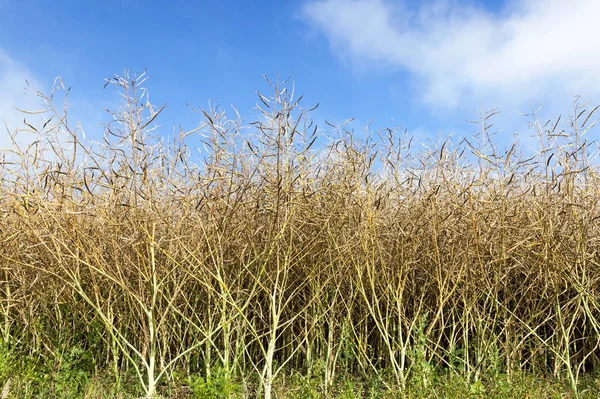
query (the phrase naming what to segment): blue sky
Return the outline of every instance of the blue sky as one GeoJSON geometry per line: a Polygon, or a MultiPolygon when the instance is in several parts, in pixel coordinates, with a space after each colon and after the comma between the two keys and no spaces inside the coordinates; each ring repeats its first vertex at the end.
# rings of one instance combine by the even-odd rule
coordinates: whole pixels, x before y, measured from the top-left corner
{"type": "Polygon", "coordinates": [[[21,119],[11,106],[37,108],[33,89],[24,94],[25,78],[32,86],[48,93],[54,78],[60,74],[71,88],[74,117],[81,119],[89,132],[106,116],[102,108],[113,106],[118,99],[114,90],[103,90],[104,79],[129,68],[140,71],[147,67],[152,79],[148,82],[152,103],[169,105],[160,122],[167,135],[175,122],[192,129],[199,119],[185,104],[206,108],[211,98],[227,109],[232,104],[247,116],[256,102],[256,89],[270,93],[262,75],[292,77],[298,93],[305,93],[305,106],[321,103],[315,119],[341,122],[354,116],[357,128],[373,119],[373,127],[401,126],[422,140],[437,134],[471,134],[477,127],[464,122],[477,117],[477,110],[498,107],[502,110],[496,124],[504,127],[507,141],[515,130],[526,132],[527,121],[515,111],[530,111],[530,104],[544,105],[543,117],[554,118],[571,110],[572,95],[579,94],[586,100],[600,101],[600,25],[595,21],[600,13],[599,0],[535,0],[437,1],[366,0],[234,1],[153,1],[131,0],[84,1],[0,0],[0,116],[12,130],[21,119]]]}

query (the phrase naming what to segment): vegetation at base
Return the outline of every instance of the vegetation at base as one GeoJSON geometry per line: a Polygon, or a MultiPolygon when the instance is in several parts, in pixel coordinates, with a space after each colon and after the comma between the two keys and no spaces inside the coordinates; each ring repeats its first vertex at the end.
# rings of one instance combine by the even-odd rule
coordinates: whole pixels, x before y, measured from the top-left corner
{"type": "Polygon", "coordinates": [[[45,109],[24,114],[24,127],[10,133],[14,147],[2,150],[0,208],[0,398],[323,398],[597,398],[600,393],[600,173],[597,144],[592,138],[597,110],[576,100],[571,115],[543,124],[533,112],[531,129],[540,147],[532,154],[517,141],[501,149],[490,129],[495,110],[481,115],[478,134],[457,142],[447,137],[421,147],[398,128],[355,133],[344,124],[318,127],[285,81],[272,83],[273,96],[259,95],[257,122],[248,123],[215,107],[199,112],[204,122],[192,131],[179,130],[171,139],[156,130],[162,109],[151,104],[144,86],[146,75],[127,74],[106,80],[123,95],[122,108],[112,113],[102,141],[87,140],[81,127],[68,118],[68,92],[59,79],[50,95],[40,94],[45,109]]]}

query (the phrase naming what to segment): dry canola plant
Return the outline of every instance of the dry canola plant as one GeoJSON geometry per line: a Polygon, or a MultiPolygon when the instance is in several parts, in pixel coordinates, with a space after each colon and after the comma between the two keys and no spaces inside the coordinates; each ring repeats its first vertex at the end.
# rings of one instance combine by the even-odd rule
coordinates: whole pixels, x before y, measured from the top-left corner
{"type": "Polygon", "coordinates": [[[70,384],[88,384],[95,374],[109,376],[108,393],[128,389],[150,399],[193,375],[236,381],[237,391],[221,397],[284,397],[285,379],[299,374],[318,381],[319,395],[334,397],[339,376],[377,379],[381,390],[404,395],[433,386],[441,374],[459,376],[471,386],[488,385],[501,376],[510,382],[523,373],[565,382],[575,398],[582,395],[581,382],[586,375],[597,375],[600,364],[600,179],[593,127],[597,110],[577,103],[569,116],[544,125],[535,118],[532,127],[540,146],[531,155],[517,142],[502,151],[490,136],[493,112],[482,115],[478,136],[457,142],[447,139],[423,148],[397,128],[357,134],[344,126],[319,129],[285,82],[271,83],[273,96],[259,96],[260,121],[248,124],[216,107],[202,112],[204,124],[167,140],[154,128],[163,110],[150,104],[143,83],[147,76],[127,73],[106,81],[119,89],[125,101],[106,126],[104,139],[96,143],[84,137],[80,126],[68,119],[68,103],[56,105],[65,88],[59,80],[40,113],[25,113],[24,129],[12,135],[14,147],[2,151],[0,198],[0,325],[1,343],[0,380],[8,397],[36,397],[35,385],[27,384],[26,371],[48,368],[54,397],[68,397],[56,374],[75,368],[86,373],[73,375],[70,384]],[[40,138],[25,147],[19,139],[28,134],[40,138]],[[202,147],[202,156],[194,159],[193,139],[202,147]]]}

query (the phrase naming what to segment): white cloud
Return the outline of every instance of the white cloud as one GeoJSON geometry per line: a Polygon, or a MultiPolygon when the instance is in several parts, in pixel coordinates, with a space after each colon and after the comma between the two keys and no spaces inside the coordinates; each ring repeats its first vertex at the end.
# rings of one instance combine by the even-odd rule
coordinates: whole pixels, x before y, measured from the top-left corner
{"type": "Polygon", "coordinates": [[[494,14],[471,2],[447,1],[425,1],[416,9],[411,9],[406,1],[393,2],[385,0],[319,0],[306,3],[303,8],[303,16],[317,29],[323,33],[341,56],[348,57],[361,69],[375,67],[397,68],[411,74],[418,99],[428,105],[444,109],[469,108],[474,105],[524,107],[531,98],[535,101],[548,100],[550,96],[557,96],[568,101],[571,95],[596,96],[600,93],[600,23],[600,0],[514,0],[506,5],[501,12],[494,14]]]}
{"type": "Polygon", "coordinates": [[[40,100],[36,94],[36,90],[41,90],[41,85],[39,82],[27,68],[17,62],[0,49],[0,148],[12,148],[12,144],[7,129],[12,132],[19,128],[24,127],[23,121],[25,117],[34,127],[40,119],[40,115],[25,115],[15,108],[31,111],[41,109],[41,104],[40,100]]]}
{"type": "MultiPolygon", "coordinates": [[[[43,151],[42,159],[54,159],[56,154],[49,150],[48,142],[52,141],[67,152],[71,148],[70,137],[62,126],[56,127],[57,119],[53,114],[38,93],[42,93],[47,96],[51,96],[53,84],[61,89],[54,92],[53,104],[57,108],[57,112],[62,113],[66,94],[65,86],[60,85],[61,80],[56,80],[47,84],[42,84],[34,72],[0,49],[0,157],[6,155],[10,158],[10,151],[15,149],[9,133],[16,134],[16,141],[21,150],[25,150],[30,144],[37,140],[41,140],[40,145],[48,151],[43,151]],[[48,112],[33,114],[25,114],[19,110],[30,111],[38,111],[45,110],[48,112]],[[33,132],[23,121],[41,131],[41,135],[33,132]],[[53,121],[46,129],[42,128],[51,116],[53,121]],[[50,131],[50,126],[55,128],[50,131]]],[[[77,131],[79,139],[83,130],[87,139],[97,140],[102,137],[103,129],[98,123],[106,114],[97,102],[91,101],[88,97],[70,93],[68,100],[68,122],[70,129],[75,130],[80,124],[82,128],[77,131]]]]}

